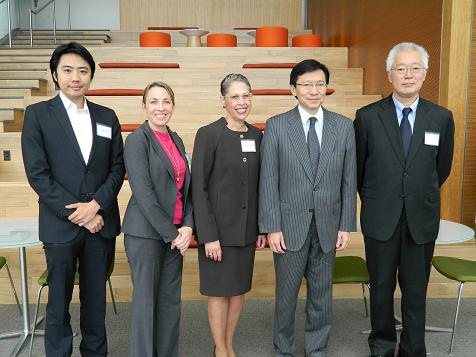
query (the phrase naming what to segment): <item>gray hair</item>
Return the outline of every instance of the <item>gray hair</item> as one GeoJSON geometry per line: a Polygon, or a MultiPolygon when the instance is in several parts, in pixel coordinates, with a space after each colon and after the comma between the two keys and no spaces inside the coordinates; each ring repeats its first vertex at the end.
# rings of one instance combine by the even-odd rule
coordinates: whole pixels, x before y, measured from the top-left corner
{"type": "Polygon", "coordinates": [[[233,82],[242,82],[246,84],[250,92],[251,92],[251,86],[249,80],[243,75],[241,74],[231,73],[227,75],[226,75],[224,79],[221,81],[220,86],[220,91],[222,96],[226,96],[227,93],[230,86],[233,82]]]}
{"type": "Polygon", "coordinates": [[[391,71],[392,66],[394,62],[396,56],[399,52],[408,51],[415,51],[419,53],[422,59],[424,68],[428,70],[429,55],[427,51],[421,46],[411,42],[403,42],[394,46],[389,52],[386,62],[386,68],[387,72],[391,71]]]}

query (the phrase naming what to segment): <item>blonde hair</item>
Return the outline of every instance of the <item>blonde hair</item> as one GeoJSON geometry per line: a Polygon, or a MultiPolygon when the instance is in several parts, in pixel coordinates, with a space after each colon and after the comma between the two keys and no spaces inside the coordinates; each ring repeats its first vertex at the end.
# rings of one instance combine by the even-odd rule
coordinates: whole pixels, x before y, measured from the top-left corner
{"type": "Polygon", "coordinates": [[[172,89],[169,85],[164,82],[159,81],[155,81],[146,86],[145,90],[144,88],[143,99],[142,97],[143,104],[146,104],[146,100],[148,93],[150,89],[155,87],[162,88],[168,93],[171,99],[173,105],[175,105],[174,94],[173,90],[172,89]]]}

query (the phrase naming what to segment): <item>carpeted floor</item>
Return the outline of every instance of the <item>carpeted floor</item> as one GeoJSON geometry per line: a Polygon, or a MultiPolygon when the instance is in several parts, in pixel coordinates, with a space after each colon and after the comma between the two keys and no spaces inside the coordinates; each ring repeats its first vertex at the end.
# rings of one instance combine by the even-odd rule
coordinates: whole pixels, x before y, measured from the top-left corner
{"type": "MultiPolygon", "coordinates": [[[[366,338],[361,331],[369,328],[369,320],[365,318],[362,300],[351,299],[334,300],[333,328],[329,346],[329,357],[366,357],[369,353],[366,338]]],[[[273,353],[272,339],[274,300],[251,300],[246,302],[236,333],[235,347],[238,357],[271,357],[273,353]]],[[[196,301],[188,301],[183,304],[180,347],[182,357],[207,357],[212,356],[213,343],[207,321],[206,302],[196,301]]],[[[108,306],[107,320],[109,355],[115,357],[128,357],[130,303],[118,303],[119,315],[114,315],[112,306],[108,306]]],[[[457,357],[476,357],[476,299],[463,299],[453,355],[457,357]]],[[[427,324],[448,327],[452,325],[455,304],[455,300],[428,300],[427,324]]],[[[451,335],[447,333],[427,333],[427,349],[431,357],[441,357],[447,355],[451,335]]],[[[22,324],[15,306],[11,305],[0,305],[0,333],[18,329],[22,324]]],[[[296,357],[303,357],[304,301],[299,301],[296,317],[296,357]]],[[[17,339],[2,339],[0,343],[0,357],[8,357],[17,339]]],[[[80,307],[76,304],[71,306],[72,321],[74,331],[79,332],[78,318],[80,307]]],[[[34,339],[34,356],[44,356],[43,340],[40,336],[34,339]]],[[[73,356],[80,356],[78,348],[80,336],[74,338],[74,349],[73,356]]],[[[28,348],[24,348],[19,356],[27,356],[28,348]]],[[[44,311],[44,305],[40,311],[44,311]]]]}

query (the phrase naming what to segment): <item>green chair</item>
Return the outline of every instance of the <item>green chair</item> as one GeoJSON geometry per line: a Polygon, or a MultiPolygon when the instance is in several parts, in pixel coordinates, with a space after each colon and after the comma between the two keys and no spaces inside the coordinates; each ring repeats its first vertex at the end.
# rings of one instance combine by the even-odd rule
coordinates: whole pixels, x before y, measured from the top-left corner
{"type": "Polygon", "coordinates": [[[1,256],[0,257],[0,270],[4,267],[5,267],[8,277],[10,281],[11,286],[13,293],[20,315],[22,315],[22,310],[19,301],[14,284],[12,278],[8,265],[5,258],[1,256]]]}
{"type": "Polygon", "coordinates": [[[449,279],[457,281],[460,283],[459,287],[457,303],[453,326],[449,352],[451,354],[453,348],[455,333],[459,311],[460,303],[464,284],[467,282],[476,282],[476,261],[472,261],[463,259],[443,256],[434,256],[432,260],[432,264],[437,271],[449,279]]]}
{"type": "Polygon", "coordinates": [[[365,260],[363,258],[356,256],[340,256],[335,258],[335,263],[333,279],[333,284],[361,283],[362,287],[363,297],[366,317],[368,317],[368,309],[365,288],[366,285],[369,290],[370,288],[370,279],[365,260]]]}
{"type": "MultiPolygon", "coordinates": [[[[39,287],[33,323],[32,325],[33,327],[31,334],[30,348],[29,353],[29,357],[32,355],[33,341],[36,329],[40,299],[41,299],[41,294],[44,287],[48,286],[48,272],[49,271],[45,270],[38,280],[39,287]]],[[[118,314],[114,295],[110,278],[114,269],[114,264],[115,262],[114,255],[112,260],[107,273],[107,281],[109,288],[112,302],[115,315],[118,314]]],[[[79,281],[80,277],[78,271],[76,271],[74,281],[74,285],[79,285],[79,281]]]]}

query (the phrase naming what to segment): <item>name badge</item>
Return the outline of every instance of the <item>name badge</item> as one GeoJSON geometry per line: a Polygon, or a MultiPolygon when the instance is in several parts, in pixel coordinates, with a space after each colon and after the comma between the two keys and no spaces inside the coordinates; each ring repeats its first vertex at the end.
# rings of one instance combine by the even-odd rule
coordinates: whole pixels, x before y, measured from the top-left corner
{"type": "Polygon", "coordinates": [[[112,135],[112,128],[108,126],[101,124],[97,123],[97,135],[103,137],[110,139],[111,139],[112,135]]]}
{"type": "Polygon", "coordinates": [[[439,142],[440,134],[435,132],[425,132],[425,137],[424,142],[426,145],[435,146],[439,146],[439,142]]]}
{"type": "Polygon", "coordinates": [[[256,152],[256,147],[255,140],[253,139],[242,139],[241,142],[241,146],[242,152],[256,152]]]}

